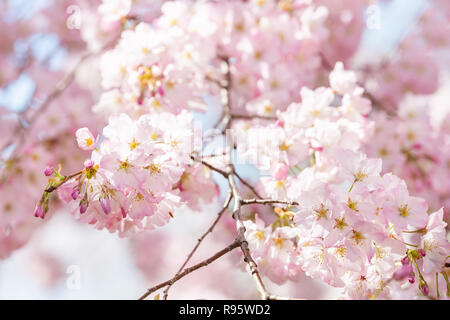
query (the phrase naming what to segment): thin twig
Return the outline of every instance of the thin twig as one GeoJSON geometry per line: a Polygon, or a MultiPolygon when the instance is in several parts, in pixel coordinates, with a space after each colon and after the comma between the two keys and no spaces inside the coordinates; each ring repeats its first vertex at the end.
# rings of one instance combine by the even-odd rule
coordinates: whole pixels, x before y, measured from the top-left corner
{"type": "Polygon", "coordinates": [[[171,279],[157,285],[147,290],[145,294],[144,293],[138,300],[143,300],[151,294],[156,291],[166,286],[171,285],[180,279],[196,270],[206,266],[210,264],[224,255],[231,251],[240,246],[240,241],[236,239],[229,245],[225,248],[219,251],[213,255],[209,258],[191,267],[184,269],[184,271],[171,279]]]}
{"type": "MultiPolygon", "coordinates": [[[[241,207],[242,199],[239,193],[236,183],[234,179],[234,174],[229,174],[228,178],[229,184],[234,196],[235,200],[234,205],[233,216],[236,220],[237,226],[238,238],[240,241],[240,247],[242,252],[244,256],[244,260],[249,267],[251,276],[253,277],[257,286],[257,289],[260,294],[261,298],[265,300],[271,296],[266,289],[258,270],[257,265],[251,255],[245,235],[246,230],[241,216],[241,207]]],[[[231,163],[228,168],[229,172],[230,173],[234,172],[234,168],[231,163]]]]}
{"type": "MultiPolygon", "coordinates": [[[[198,239],[196,244],[195,246],[191,251],[182,265],[177,272],[175,276],[179,275],[183,270],[192,257],[208,234],[212,232],[224,213],[228,207],[232,199],[232,194],[230,191],[226,199],[222,208],[219,212],[217,216],[217,217],[212,224],[204,234],[198,239]]],[[[164,291],[164,300],[166,300],[168,296],[168,292],[173,284],[171,284],[167,286],[167,287],[164,291]]]]}
{"type": "MultiPolygon", "coordinates": [[[[242,252],[244,256],[244,260],[249,267],[251,276],[254,278],[258,291],[262,299],[267,299],[271,297],[271,295],[267,290],[258,271],[257,265],[252,256],[245,235],[246,230],[241,215],[241,207],[243,199],[240,194],[235,179],[236,171],[232,159],[233,142],[227,141],[226,149],[227,163],[226,172],[230,189],[232,193],[234,200],[233,218],[236,220],[239,244],[242,252]]],[[[229,63],[229,59],[226,57],[222,60],[227,64],[226,73],[227,80],[226,95],[222,95],[223,99],[222,101],[225,115],[225,119],[229,119],[226,128],[229,126],[232,118],[232,114],[230,100],[231,76],[229,63]]]]}
{"type": "Polygon", "coordinates": [[[262,205],[269,204],[282,204],[290,206],[295,206],[299,205],[299,203],[294,201],[274,200],[275,199],[242,199],[241,202],[242,205],[257,204],[264,204],[262,205]]]}
{"type": "MultiPolygon", "coordinates": [[[[207,162],[192,155],[191,159],[200,163],[212,170],[220,174],[228,180],[230,192],[222,210],[216,219],[210,227],[198,240],[197,244],[189,254],[187,258],[176,274],[173,278],[151,288],[143,295],[139,299],[144,299],[157,290],[168,286],[164,293],[164,299],[167,298],[170,287],[177,281],[186,275],[200,268],[209,264],[239,246],[244,256],[244,260],[249,267],[249,271],[255,282],[259,293],[262,299],[269,300],[290,300],[293,298],[275,296],[269,293],[265,286],[259,273],[257,265],[252,256],[245,235],[245,226],[241,214],[241,206],[254,203],[266,205],[280,204],[297,205],[297,202],[281,201],[269,199],[264,199],[260,196],[252,185],[239,176],[236,171],[232,161],[232,153],[233,147],[232,142],[227,141],[225,155],[227,158],[227,166],[225,170],[216,167],[207,162]],[[184,269],[206,236],[211,233],[233,198],[234,198],[233,218],[236,220],[237,228],[237,237],[233,243],[209,258],[189,268],[184,269]],[[243,199],[240,193],[236,183],[235,177],[251,190],[259,199],[243,199]]],[[[227,57],[219,57],[226,65],[226,80],[222,86],[222,105],[224,110],[221,123],[225,124],[223,135],[230,124],[233,118],[231,111],[230,97],[231,75],[229,65],[229,61],[227,57]]]]}
{"type": "Polygon", "coordinates": [[[80,171],[68,176],[66,176],[57,184],[53,186],[48,187],[50,188],[45,189],[45,192],[50,193],[56,190],[68,181],[75,177],[76,177],[82,174],[83,172],[83,170],[80,171]]]}
{"type": "Polygon", "coordinates": [[[220,174],[226,178],[227,178],[227,173],[223,170],[216,167],[203,160],[199,159],[197,159],[193,156],[191,156],[191,159],[200,163],[207,167],[213,171],[214,171],[220,174]]]}
{"type": "Polygon", "coordinates": [[[278,118],[274,116],[253,115],[234,114],[232,114],[232,119],[242,119],[246,120],[259,119],[263,120],[274,121],[278,120],[278,118]]]}
{"type": "Polygon", "coordinates": [[[238,180],[248,188],[249,188],[254,195],[260,199],[263,197],[256,191],[256,190],[253,186],[244,179],[235,171],[234,170],[234,174],[238,179],[238,180]]]}

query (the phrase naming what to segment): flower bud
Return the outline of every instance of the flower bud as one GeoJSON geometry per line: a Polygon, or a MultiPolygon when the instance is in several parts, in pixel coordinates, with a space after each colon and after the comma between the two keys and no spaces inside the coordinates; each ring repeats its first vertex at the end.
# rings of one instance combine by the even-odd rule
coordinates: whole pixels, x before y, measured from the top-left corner
{"type": "Polygon", "coordinates": [[[419,288],[422,293],[427,296],[429,293],[429,288],[426,282],[422,280],[419,283],[419,288]]]}
{"type": "Polygon", "coordinates": [[[415,281],[415,277],[416,276],[412,275],[410,276],[409,276],[408,280],[412,285],[415,281]]]}
{"type": "Polygon", "coordinates": [[[402,265],[406,265],[410,263],[408,256],[405,256],[401,261],[402,265]]]}
{"type": "Polygon", "coordinates": [[[426,253],[424,249],[418,249],[418,251],[422,257],[425,257],[426,255],[426,253]]]}
{"type": "Polygon", "coordinates": [[[48,177],[53,175],[53,167],[49,166],[47,166],[44,171],[44,175],[48,177]]]}
{"type": "Polygon", "coordinates": [[[123,207],[119,208],[121,209],[122,217],[125,219],[127,217],[127,213],[123,207]]]}
{"type": "Polygon", "coordinates": [[[411,276],[413,269],[411,265],[407,264],[405,264],[393,274],[393,278],[398,281],[405,279],[407,277],[411,276]]]}
{"type": "Polygon", "coordinates": [[[103,210],[105,214],[109,214],[111,211],[110,199],[107,197],[102,197],[104,198],[100,198],[99,201],[103,210]]]}
{"type": "Polygon", "coordinates": [[[73,200],[77,200],[79,195],[79,191],[78,187],[75,187],[72,191],[71,196],[73,200]]]}
{"type": "Polygon", "coordinates": [[[80,214],[84,214],[87,211],[88,207],[88,202],[86,198],[82,200],[81,199],[79,207],[80,211],[80,214]]]}
{"type": "Polygon", "coordinates": [[[42,205],[38,205],[35,209],[34,214],[35,217],[44,219],[45,217],[45,211],[42,205]]]}
{"type": "Polygon", "coordinates": [[[87,159],[84,163],[84,167],[87,169],[91,169],[94,165],[94,163],[91,159],[87,159]]]}

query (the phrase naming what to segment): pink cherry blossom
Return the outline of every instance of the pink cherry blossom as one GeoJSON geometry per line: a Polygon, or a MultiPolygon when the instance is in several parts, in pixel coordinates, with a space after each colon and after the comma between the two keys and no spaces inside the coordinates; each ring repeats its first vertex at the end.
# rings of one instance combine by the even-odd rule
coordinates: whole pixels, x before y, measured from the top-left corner
{"type": "MultiPolygon", "coordinates": [[[[0,3],[0,192],[0,260],[34,240],[33,233],[55,216],[68,212],[80,224],[130,239],[135,264],[154,283],[168,271],[182,277],[198,269],[187,268],[207,258],[198,271],[223,255],[216,271],[207,273],[191,291],[200,297],[207,291],[216,297],[276,299],[285,288],[294,288],[293,293],[315,286],[336,287],[345,299],[447,299],[449,245],[447,224],[450,219],[450,133],[448,105],[448,39],[450,8],[448,1],[430,0],[425,8],[418,10],[411,27],[385,55],[381,50],[368,53],[373,59],[360,58],[370,38],[371,18],[366,16],[379,5],[367,0],[271,0],[227,1],[61,0],[42,7],[25,17],[9,2],[0,3]],[[191,242],[195,245],[191,254],[179,251],[191,242]],[[235,272],[249,272],[249,285],[235,272]],[[55,49],[44,39],[54,37],[55,49]],[[191,235],[200,227],[205,231],[200,235],[191,235]],[[20,85],[29,82],[29,93],[20,85]],[[212,288],[202,290],[205,282],[212,288]],[[15,100],[25,100],[18,107],[15,100]]],[[[170,288],[163,285],[143,294],[164,297],[170,288]]],[[[47,264],[57,278],[62,275],[53,258],[36,264],[47,264]]],[[[43,271],[44,279],[54,279],[43,271]]]]}

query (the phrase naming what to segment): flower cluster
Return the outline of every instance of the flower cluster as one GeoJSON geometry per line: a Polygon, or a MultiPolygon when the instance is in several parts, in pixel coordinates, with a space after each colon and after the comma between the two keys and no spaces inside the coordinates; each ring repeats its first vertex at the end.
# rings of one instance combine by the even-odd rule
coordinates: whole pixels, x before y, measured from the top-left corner
{"type": "MultiPolygon", "coordinates": [[[[320,88],[313,92],[304,90],[302,104],[293,104],[285,112],[280,114],[276,125],[287,139],[279,145],[280,153],[269,150],[262,156],[273,157],[268,161],[271,165],[270,176],[261,178],[259,186],[263,195],[269,198],[299,203],[288,209],[276,208],[277,217],[268,225],[258,218],[247,221],[247,237],[258,264],[264,266],[260,270],[274,281],[280,283],[296,276],[302,270],[309,276],[320,279],[333,286],[344,287],[350,297],[359,299],[382,295],[387,299],[398,292],[388,285],[403,257],[407,254],[413,265],[417,264],[416,280],[424,295],[428,295],[436,273],[443,271],[450,245],[446,238],[442,209],[428,216],[426,201],[410,195],[404,181],[390,173],[381,175],[382,163],[380,159],[368,158],[361,150],[362,143],[370,137],[368,121],[364,116],[370,109],[370,104],[362,96],[362,89],[356,85],[356,75],[342,69],[342,65],[338,63],[330,76],[331,89],[320,88]],[[290,144],[297,149],[302,142],[304,152],[292,151],[297,157],[290,157],[290,144]],[[295,135],[295,143],[288,143],[289,139],[295,135]],[[423,250],[423,255],[418,255],[417,250],[423,250]],[[333,105],[338,95],[339,102],[333,105]]],[[[406,287],[411,287],[414,282],[414,273],[411,269],[410,282],[406,287]]],[[[440,282],[445,286],[445,278],[440,282]]]]}
{"type": "Polygon", "coordinates": [[[222,78],[218,66],[222,57],[233,57],[230,73],[234,80],[230,85],[231,107],[239,112],[262,115],[274,115],[278,109],[285,109],[290,101],[297,99],[300,88],[305,85],[313,85],[317,80],[321,68],[320,48],[329,34],[324,25],[328,12],[327,7],[302,4],[283,5],[274,1],[265,1],[261,3],[222,2],[214,4],[204,1],[194,2],[165,2],[161,8],[162,13],[152,24],[141,22],[134,29],[124,31],[116,48],[103,55],[101,64],[102,84],[105,91],[93,111],[106,115],[122,112],[138,116],[145,113],[162,111],[177,112],[185,108],[197,110],[206,108],[201,97],[216,91],[212,84],[222,78]]]}
{"type": "Polygon", "coordinates": [[[450,158],[448,153],[450,137],[449,132],[445,125],[448,116],[442,116],[442,124],[433,123],[429,108],[430,102],[422,99],[411,101],[413,97],[409,97],[399,106],[398,116],[394,118],[387,117],[384,113],[375,113],[372,117],[376,126],[374,138],[365,147],[366,152],[371,156],[383,159],[383,172],[393,172],[405,180],[411,192],[426,199],[431,208],[437,210],[444,205],[444,217],[448,220],[448,209],[449,197],[448,192],[449,182],[448,178],[450,173],[449,164],[450,158]]]}
{"type": "Polygon", "coordinates": [[[209,171],[193,161],[190,157],[194,143],[192,118],[189,113],[183,112],[178,115],[167,113],[160,113],[156,115],[145,115],[135,120],[124,114],[111,117],[107,126],[103,130],[102,141],[98,147],[98,139],[86,128],[82,128],[77,131],[77,139],[79,147],[86,150],[93,150],[91,158],[85,161],[83,170],[73,177],[58,176],[52,178],[48,188],[62,184],[58,191],[61,199],[75,204],[74,215],[83,222],[91,224],[100,229],[105,228],[112,232],[124,234],[165,225],[174,215],[175,210],[184,203],[194,208],[198,208],[199,201],[211,202],[216,197],[217,191],[209,171]],[[173,128],[169,132],[166,128],[173,128]]]}

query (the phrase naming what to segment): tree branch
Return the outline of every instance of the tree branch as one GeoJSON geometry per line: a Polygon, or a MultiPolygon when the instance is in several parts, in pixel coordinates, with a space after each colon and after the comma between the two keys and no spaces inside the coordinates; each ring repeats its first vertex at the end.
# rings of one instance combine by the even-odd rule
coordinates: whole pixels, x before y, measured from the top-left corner
{"type": "Polygon", "coordinates": [[[272,200],[274,199],[242,199],[241,202],[242,205],[257,204],[261,204],[265,205],[272,204],[282,204],[290,206],[294,206],[299,205],[299,203],[294,201],[272,200]]]}
{"type": "Polygon", "coordinates": [[[278,118],[274,116],[253,115],[236,114],[232,114],[232,119],[241,119],[246,120],[259,119],[263,120],[274,121],[278,120],[278,118]]]}
{"type": "MultiPolygon", "coordinates": [[[[167,299],[169,290],[174,283],[186,275],[200,268],[209,264],[235,248],[240,247],[243,254],[245,263],[248,265],[250,274],[256,283],[257,289],[262,299],[269,300],[290,300],[291,298],[272,295],[266,288],[258,271],[258,267],[251,254],[245,235],[245,227],[241,214],[241,208],[243,205],[254,204],[271,205],[275,204],[296,205],[299,203],[287,201],[267,199],[263,199],[251,184],[244,180],[236,171],[232,159],[233,142],[227,141],[225,155],[227,159],[227,166],[225,170],[216,167],[203,160],[191,155],[191,159],[200,163],[212,170],[218,173],[228,180],[230,191],[222,209],[218,214],[217,218],[209,228],[198,240],[196,245],[188,255],[186,259],[173,278],[151,288],[143,295],[138,299],[143,300],[156,290],[167,287],[164,291],[164,299],[167,299]],[[211,233],[233,198],[234,199],[233,217],[236,221],[237,227],[237,237],[234,242],[211,257],[189,268],[184,269],[206,236],[211,233]],[[236,183],[235,177],[243,184],[251,190],[259,199],[243,199],[240,193],[236,183]]],[[[228,129],[234,117],[239,119],[240,115],[232,115],[230,100],[231,75],[228,57],[220,57],[224,65],[225,81],[221,82],[221,89],[223,112],[220,124],[225,124],[222,134],[228,129]]]]}
{"type": "Polygon", "coordinates": [[[260,199],[263,198],[260,195],[252,185],[245,180],[235,171],[234,170],[234,175],[237,177],[240,182],[250,189],[253,194],[260,199]]]}
{"type": "Polygon", "coordinates": [[[199,159],[197,159],[193,156],[191,156],[191,159],[200,163],[207,167],[213,171],[214,171],[220,174],[224,177],[227,178],[228,174],[223,170],[216,167],[203,160],[199,159]]]}
{"type": "MultiPolygon", "coordinates": [[[[195,246],[189,254],[184,262],[177,272],[175,276],[175,277],[179,275],[183,270],[192,257],[208,234],[212,232],[217,224],[228,207],[232,199],[232,194],[230,191],[222,208],[219,212],[217,216],[217,217],[212,224],[208,229],[198,240],[195,246]]],[[[168,296],[168,292],[173,284],[169,284],[165,290],[164,291],[164,300],[166,300],[168,296]]]]}
{"type": "Polygon", "coordinates": [[[224,255],[236,248],[240,246],[240,241],[237,239],[225,248],[219,251],[213,255],[209,258],[189,268],[187,268],[182,272],[177,275],[171,279],[157,285],[147,290],[145,294],[144,293],[138,300],[143,300],[147,297],[152,293],[166,286],[171,285],[180,279],[196,270],[206,266],[210,264],[224,255]]]}

